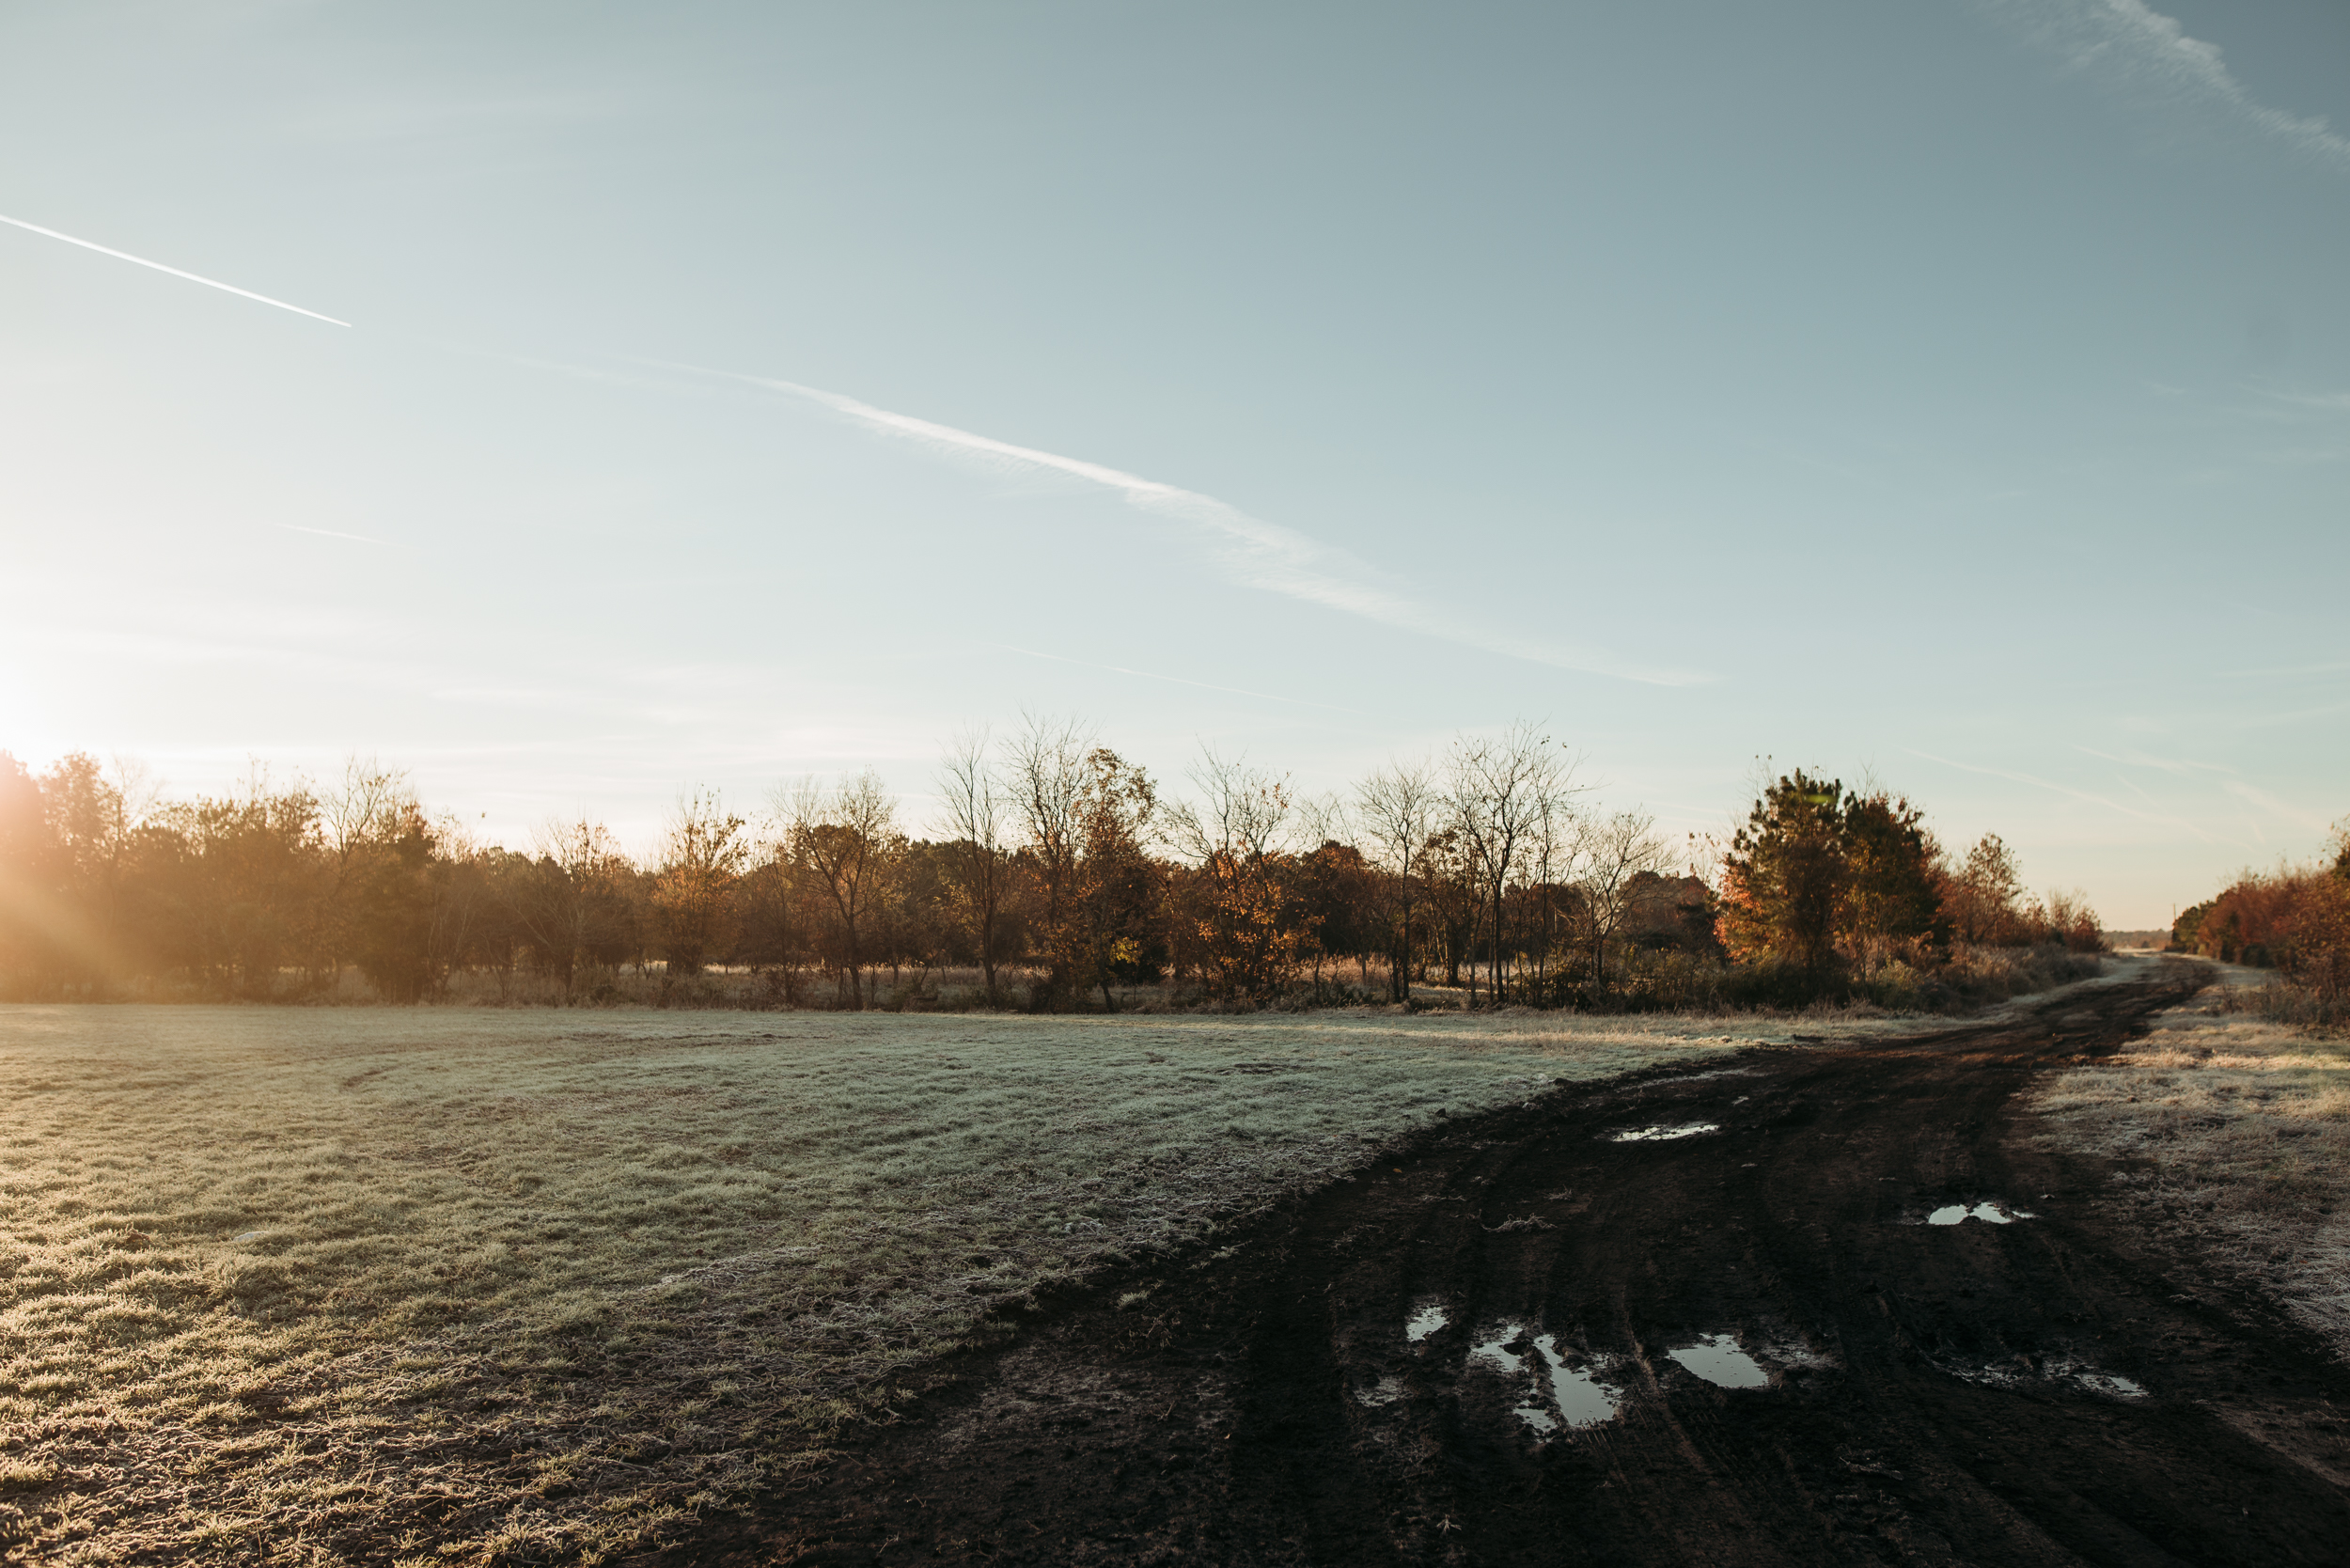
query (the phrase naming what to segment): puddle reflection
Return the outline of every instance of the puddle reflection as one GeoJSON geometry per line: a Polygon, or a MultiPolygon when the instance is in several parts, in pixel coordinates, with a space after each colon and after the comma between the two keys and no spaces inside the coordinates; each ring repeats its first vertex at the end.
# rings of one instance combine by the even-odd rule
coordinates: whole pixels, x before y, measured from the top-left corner
{"type": "Polygon", "coordinates": [[[1547,1435],[1562,1429],[1586,1430],[1612,1421],[1621,1408],[1622,1389],[1604,1379],[1613,1358],[1596,1356],[1584,1362],[1578,1352],[1560,1349],[1554,1335],[1546,1333],[1528,1338],[1522,1323],[1505,1322],[1491,1325],[1472,1347],[1468,1358],[1471,1363],[1485,1362],[1509,1379],[1523,1379],[1530,1398],[1512,1412],[1539,1435],[1547,1435]],[[1529,1342],[1541,1363],[1539,1372],[1529,1368],[1528,1358],[1511,1347],[1529,1342]]]}
{"type": "Polygon", "coordinates": [[[1638,1128],[1621,1130],[1608,1136],[1609,1140],[1621,1143],[1679,1139],[1720,1131],[1719,1124],[1711,1122],[1692,1122],[1674,1125],[1655,1125],[1638,1128]]]}
{"type": "Polygon", "coordinates": [[[1547,1365],[1552,1399],[1569,1427],[1590,1428],[1614,1419],[1620,1406],[1619,1390],[1602,1383],[1594,1373],[1605,1369],[1605,1361],[1595,1359],[1590,1372],[1570,1365],[1555,1345],[1552,1336],[1546,1335],[1536,1338],[1534,1345],[1547,1365]]]}
{"type": "Polygon", "coordinates": [[[1735,1338],[1728,1333],[1702,1337],[1695,1346],[1668,1350],[1668,1356],[1698,1376],[1721,1388],[1766,1388],[1769,1374],[1739,1346],[1735,1338]]]}
{"type": "Polygon", "coordinates": [[[1449,1321],[1449,1316],[1444,1307],[1436,1303],[1424,1303],[1415,1309],[1404,1325],[1407,1342],[1418,1343],[1445,1327],[1449,1321]]]}
{"type": "Polygon", "coordinates": [[[2029,1219],[2037,1217],[2034,1213],[2018,1209],[2010,1210],[1994,1201],[1982,1201],[1973,1205],[1958,1204],[1947,1205],[1935,1210],[1926,1216],[1926,1223],[1938,1226],[1957,1225],[1969,1217],[1991,1224],[2005,1225],[2019,1219],[2029,1219]]]}

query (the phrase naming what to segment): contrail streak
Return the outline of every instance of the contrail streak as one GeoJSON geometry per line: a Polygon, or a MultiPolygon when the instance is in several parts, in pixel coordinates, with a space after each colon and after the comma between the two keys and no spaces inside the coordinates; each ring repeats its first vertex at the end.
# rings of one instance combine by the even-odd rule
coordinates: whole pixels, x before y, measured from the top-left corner
{"type": "Polygon", "coordinates": [[[105,255],[338,326],[349,327],[351,323],[291,304],[114,249],[15,218],[0,215],[0,222],[105,255]]]}
{"type": "Polygon", "coordinates": [[[1965,763],[1913,748],[1904,748],[1913,755],[1964,771],[2019,782],[2097,806],[2149,823],[2183,829],[2206,841],[2214,841],[2213,836],[2188,821],[2169,815],[2141,811],[2106,797],[2075,789],[2016,771],[1965,763]]]}
{"type": "Polygon", "coordinates": [[[805,399],[873,428],[940,451],[965,454],[1002,463],[1060,473],[1110,489],[1138,508],[1187,523],[1211,535],[1227,573],[1246,586],[1311,603],[1378,622],[1512,658],[1653,684],[1683,685],[1705,682],[1709,675],[1641,666],[1599,649],[1567,646],[1497,631],[1492,625],[1418,602],[1392,585],[1392,579],[1344,552],[1294,530],[1257,519],[1214,497],[1072,457],[1015,445],[871,405],[839,393],[781,380],[668,363],[660,368],[730,380],[805,399]]]}

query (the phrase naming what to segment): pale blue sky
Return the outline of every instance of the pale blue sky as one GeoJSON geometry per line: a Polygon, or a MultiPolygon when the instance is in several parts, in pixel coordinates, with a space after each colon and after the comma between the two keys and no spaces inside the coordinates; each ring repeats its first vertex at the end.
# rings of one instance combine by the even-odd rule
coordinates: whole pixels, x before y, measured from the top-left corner
{"type": "Polygon", "coordinates": [[[1031,708],[1091,716],[1113,745],[1173,777],[1203,739],[1324,789],[1465,729],[1545,716],[1612,805],[1644,803],[1675,831],[1718,827],[1743,806],[1759,754],[1911,792],[1951,842],[1999,830],[2036,886],[2082,886],[2111,925],[2155,923],[2240,866],[2308,852],[2350,807],[2350,13],[2329,0],[1478,7],[1024,5],[352,7],[257,4],[0,5],[0,213],[351,321],[341,328],[24,231],[0,227],[0,745],[38,761],[75,747],[145,757],[178,792],[220,788],[253,756],[323,772],[354,748],[410,765],[425,793],[515,843],[551,812],[593,810],[643,839],[682,785],[713,784],[747,806],[783,776],[873,762],[917,801],[941,736],[1031,708]]]}

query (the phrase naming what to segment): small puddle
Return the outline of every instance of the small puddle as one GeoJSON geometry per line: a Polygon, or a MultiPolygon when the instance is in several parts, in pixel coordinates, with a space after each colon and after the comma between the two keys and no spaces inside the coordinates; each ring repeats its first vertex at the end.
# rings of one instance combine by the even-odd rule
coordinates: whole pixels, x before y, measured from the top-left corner
{"type": "Polygon", "coordinates": [[[2129,1401],[2150,1399],[2150,1391],[2132,1378],[2097,1370],[2092,1364],[2067,1355],[2056,1355],[2035,1364],[2021,1356],[1988,1364],[1939,1363],[1943,1370],[1970,1382],[2006,1389],[2015,1389],[2031,1383],[2068,1383],[2085,1391],[2107,1398],[2129,1401]]]}
{"type": "Polygon", "coordinates": [[[1970,1206],[1963,1204],[1947,1205],[1935,1210],[1926,1216],[1926,1223],[1938,1226],[1957,1225],[1969,1217],[1991,1224],[2005,1225],[2019,1220],[2038,1217],[2034,1213],[2018,1209],[2009,1210],[1996,1202],[1984,1201],[1970,1206]]]}
{"type": "Polygon", "coordinates": [[[1692,1122],[1673,1125],[1658,1125],[1621,1130],[1608,1136],[1608,1140],[1621,1143],[1672,1140],[1713,1133],[1720,1130],[1719,1124],[1711,1122],[1692,1122]]]}
{"type": "Polygon", "coordinates": [[[1592,1372],[1571,1367],[1558,1350],[1550,1334],[1538,1337],[1533,1342],[1548,1367],[1552,1398],[1568,1426],[1578,1428],[1595,1427],[1613,1419],[1620,1406],[1617,1391],[1601,1383],[1592,1372]]]}
{"type": "Polygon", "coordinates": [[[1383,1377],[1372,1388],[1356,1390],[1355,1397],[1365,1407],[1376,1408],[1396,1403],[1403,1397],[1403,1390],[1400,1379],[1391,1375],[1383,1377]]]}
{"type": "Polygon", "coordinates": [[[1769,1382],[1768,1373],[1739,1346],[1733,1335],[1722,1334],[1702,1337],[1695,1346],[1668,1350],[1668,1356],[1698,1376],[1721,1388],[1765,1388],[1769,1382]]]}
{"type": "Polygon", "coordinates": [[[1447,1325],[1449,1317],[1442,1305],[1434,1303],[1425,1303],[1417,1308],[1406,1321],[1404,1332],[1408,1342],[1419,1343],[1447,1325]]]}
{"type": "Polygon", "coordinates": [[[2123,1399],[2143,1399],[2150,1396],[2144,1387],[2126,1377],[2117,1374],[2083,1371],[2073,1373],[2074,1381],[2094,1392],[2123,1399]]]}
{"type": "Polygon", "coordinates": [[[1523,1325],[1516,1323],[1498,1324],[1489,1331],[1488,1337],[1473,1346],[1468,1356],[1469,1361],[1487,1360],[1508,1375],[1515,1376],[1523,1371],[1524,1360],[1506,1347],[1519,1339],[1523,1333],[1523,1325]]]}
{"type": "Polygon", "coordinates": [[[1608,1363],[1606,1357],[1594,1357],[1588,1366],[1572,1366],[1551,1334],[1533,1335],[1530,1341],[1543,1366],[1539,1372],[1529,1368],[1528,1359],[1509,1347],[1527,1338],[1523,1324],[1504,1321],[1484,1331],[1468,1354],[1470,1363],[1485,1362],[1508,1378],[1520,1381],[1529,1398],[1512,1412],[1540,1437],[1566,1429],[1581,1430],[1600,1426],[1615,1419],[1620,1407],[1621,1390],[1601,1380],[1608,1363]]]}

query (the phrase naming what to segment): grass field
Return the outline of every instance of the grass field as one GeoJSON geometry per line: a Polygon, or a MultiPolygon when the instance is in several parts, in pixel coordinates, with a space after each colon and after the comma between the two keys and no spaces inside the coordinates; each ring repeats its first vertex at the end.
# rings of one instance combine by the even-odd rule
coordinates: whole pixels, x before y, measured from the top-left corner
{"type": "Polygon", "coordinates": [[[2187,1005],[2157,1015],[2152,1032],[2114,1056],[2076,1066],[2053,1077],[2035,1101],[2051,1138],[2122,1162],[2111,1200],[2137,1226],[2189,1243],[2207,1266],[2285,1301],[2294,1313],[2350,1360],[2350,1039],[2292,1028],[2259,1018],[2255,988],[2269,978],[2252,971],[2222,970],[2222,980],[2187,1005]]]}
{"type": "Polygon", "coordinates": [[[25,1007],[0,1010],[0,1546],[10,1560],[490,1562],[606,1559],[817,1462],[847,1422],[883,1419],[914,1371],[1033,1292],[1106,1262],[1212,1247],[1218,1226],[1366,1160],[1383,1139],[1544,1089],[1754,1042],[1841,1034],[1858,1022],[1324,1013],[1276,1018],[25,1007]]]}

